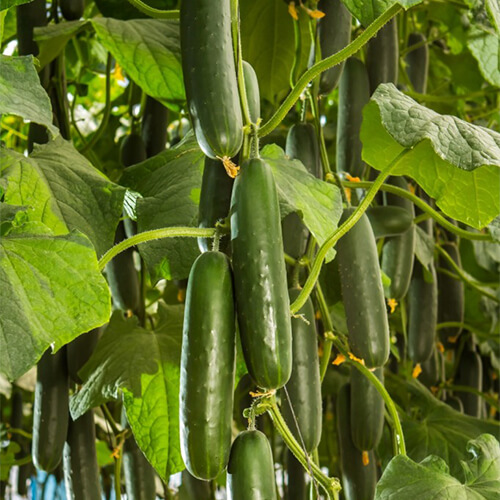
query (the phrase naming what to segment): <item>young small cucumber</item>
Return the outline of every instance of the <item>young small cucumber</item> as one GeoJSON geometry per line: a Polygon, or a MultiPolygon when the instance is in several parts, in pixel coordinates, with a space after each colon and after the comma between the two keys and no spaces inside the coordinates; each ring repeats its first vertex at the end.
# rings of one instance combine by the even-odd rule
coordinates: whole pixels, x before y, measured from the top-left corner
{"type": "MultiPolygon", "coordinates": [[[[364,213],[360,219],[347,234],[340,239],[337,245],[337,255],[342,294],[345,308],[350,347],[354,355],[363,359],[368,367],[376,367],[383,366],[388,359],[390,341],[387,315],[377,250],[375,238],[367,216],[364,213]]],[[[340,223],[344,222],[353,212],[352,207],[344,210],[340,223]]]]}
{"type": "Polygon", "coordinates": [[[405,58],[407,75],[415,91],[419,93],[426,93],[429,62],[429,49],[424,35],[420,33],[410,33],[408,41],[408,48],[411,49],[407,54],[405,58]],[[417,48],[412,49],[413,45],[418,45],[417,48]]]}
{"type": "Polygon", "coordinates": [[[210,480],[216,478],[224,469],[228,462],[231,443],[231,430],[234,388],[235,354],[236,339],[235,326],[235,316],[231,270],[227,256],[220,252],[205,252],[198,257],[190,272],[186,296],[181,360],[180,389],[180,430],[181,452],[185,464],[190,473],[200,479],[210,480]]]}
{"type": "MultiPolygon", "coordinates": [[[[470,387],[479,391],[483,390],[482,374],[483,375],[481,356],[473,349],[466,347],[462,353],[459,364],[458,372],[455,378],[455,385],[466,386],[470,387]]],[[[474,393],[454,391],[454,395],[458,397],[462,401],[463,405],[464,413],[473,417],[480,418],[482,414],[482,401],[481,397],[474,393]]]]}
{"type": "Polygon", "coordinates": [[[250,118],[252,123],[256,123],[260,117],[260,95],[257,76],[255,71],[251,64],[246,61],[243,61],[243,68],[245,84],[245,88],[249,109],[250,118]]]}
{"type": "Polygon", "coordinates": [[[147,95],[141,127],[141,133],[147,157],[149,158],[156,155],[164,150],[166,146],[167,136],[167,130],[168,112],[166,107],[154,98],[147,95]]]}
{"type": "Polygon", "coordinates": [[[266,435],[256,429],[239,433],[232,446],[227,473],[227,484],[228,500],[276,500],[276,490],[273,459],[270,445],[266,435]]]}
{"type": "Polygon", "coordinates": [[[83,16],[85,5],[85,0],[59,0],[59,5],[61,9],[62,14],[65,20],[70,21],[78,20],[83,16]]]}
{"type": "Polygon", "coordinates": [[[376,206],[368,208],[366,212],[376,239],[384,237],[400,235],[410,228],[413,221],[411,214],[404,208],[397,206],[387,206],[376,206]]]}
{"type": "Polygon", "coordinates": [[[183,72],[188,107],[197,140],[204,153],[213,159],[226,157],[230,158],[236,156],[242,144],[243,138],[243,124],[235,64],[231,27],[231,0],[185,0],[181,3],[180,16],[180,37],[183,72]]]}
{"type": "Polygon", "coordinates": [[[270,167],[262,159],[250,159],[243,164],[234,185],[231,202],[231,237],[233,266],[238,319],[244,357],[249,373],[259,386],[266,389],[276,389],[285,385],[290,377],[292,366],[292,347],[290,306],[287,285],[277,190],[270,167]]]}

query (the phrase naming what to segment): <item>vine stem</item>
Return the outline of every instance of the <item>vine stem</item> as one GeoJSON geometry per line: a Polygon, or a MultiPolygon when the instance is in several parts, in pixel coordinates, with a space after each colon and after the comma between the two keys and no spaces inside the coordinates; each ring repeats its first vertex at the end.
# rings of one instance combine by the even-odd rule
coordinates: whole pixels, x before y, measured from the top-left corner
{"type": "Polygon", "coordinates": [[[214,237],[216,232],[215,228],[174,227],[173,227],[167,227],[138,233],[122,241],[111,248],[102,256],[98,263],[99,270],[102,271],[109,262],[118,254],[136,245],[159,239],[171,237],[194,237],[207,238],[214,237]]]}
{"type": "Polygon", "coordinates": [[[452,321],[448,322],[437,323],[436,330],[439,330],[447,328],[459,328],[463,330],[467,330],[480,338],[486,339],[497,338],[500,332],[491,332],[491,334],[477,329],[475,326],[466,323],[452,321]]]}
{"type": "Polygon", "coordinates": [[[470,386],[466,386],[449,384],[444,383],[443,387],[452,391],[460,392],[464,392],[476,395],[480,397],[486,401],[489,405],[494,407],[498,411],[500,411],[500,404],[497,399],[497,398],[489,394],[483,392],[470,386]]]}
{"type": "Polygon", "coordinates": [[[154,18],[161,19],[179,19],[179,10],[167,10],[157,9],[150,6],[145,3],[141,0],[128,0],[130,4],[131,4],[135,7],[140,11],[154,18]]]}
{"type": "Polygon", "coordinates": [[[276,127],[285,117],[288,112],[297,101],[302,93],[310,82],[324,71],[342,62],[354,54],[366,44],[382,27],[402,10],[401,5],[395,4],[376,19],[353,41],[343,49],[315,64],[300,77],[294,87],[272,117],[258,130],[261,137],[266,135],[273,131],[276,127]]]}

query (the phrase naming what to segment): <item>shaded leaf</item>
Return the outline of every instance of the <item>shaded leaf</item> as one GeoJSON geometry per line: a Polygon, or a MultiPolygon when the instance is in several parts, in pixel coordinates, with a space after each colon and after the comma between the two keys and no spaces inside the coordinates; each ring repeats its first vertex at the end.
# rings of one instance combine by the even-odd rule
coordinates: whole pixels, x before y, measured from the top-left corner
{"type": "Polygon", "coordinates": [[[31,2],[33,0],[1,0],[0,5],[0,11],[2,11],[10,8],[15,6],[31,2]]]}
{"type": "Polygon", "coordinates": [[[498,33],[488,31],[474,26],[469,29],[468,36],[467,45],[470,51],[478,63],[479,68],[482,75],[486,81],[495,86],[500,87],[500,38],[498,33]]]}

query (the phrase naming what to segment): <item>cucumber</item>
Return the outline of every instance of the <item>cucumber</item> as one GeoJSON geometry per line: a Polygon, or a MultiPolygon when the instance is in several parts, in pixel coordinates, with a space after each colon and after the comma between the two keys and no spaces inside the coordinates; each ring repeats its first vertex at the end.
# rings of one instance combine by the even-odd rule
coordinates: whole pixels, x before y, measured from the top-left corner
{"type": "Polygon", "coordinates": [[[236,156],[243,143],[243,124],[235,65],[231,27],[231,9],[230,0],[222,0],[215,2],[211,0],[183,0],[180,10],[180,37],[183,73],[188,107],[196,137],[201,148],[205,154],[213,159],[236,156]]]}
{"type": "Polygon", "coordinates": [[[427,387],[430,388],[438,385],[441,380],[444,380],[444,358],[441,352],[434,345],[431,355],[425,362],[421,363],[421,367],[422,371],[418,379],[423,384],[427,387]]]}
{"type": "Polygon", "coordinates": [[[462,401],[458,397],[454,396],[448,396],[444,402],[451,407],[457,411],[461,413],[464,413],[464,407],[462,401]]]}
{"type": "Polygon", "coordinates": [[[124,138],[120,147],[120,162],[125,168],[142,162],[147,159],[146,147],[144,141],[140,135],[136,133],[131,133],[124,138]]]}
{"type": "MultiPolygon", "coordinates": [[[[214,227],[219,220],[226,218],[229,214],[231,196],[234,180],[227,173],[221,161],[206,157],[204,166],[198,216],[198,226],[201,228],[209,228],[214,227]]],[[[212,238],[198,238],[198,245],[201,252],[206,252],[212,248],[212,238]]],[[[220,242],[220,247],[221,251],[226,251],[229,241],[229,237],[223,236],[220,242]]]]}
{"type": "MultiPolygon", "coordinates": [[[[320,0],[317,8],[326,15],[318,21],[318,36],[322,59],[330,56],[339,51],[349,44],[351,39],[351,29],[352,17],[349,11],[341,0],[320,0]]],[[[344,64],[341,63],[323,72],[320,77],[319,92],[320,95],[327,95],[335,88],[341,76],[344,64]]]]}
{"type": "Polygon", "coordinates": [[[255,71],[251,64],[246,61],[243,61],[243,70],[245,83],[245,87],[249,109],[250,118],[253,123],[257,123],[260,117],[260,95],[257,76],[255,71]]]}
{"type": "Polygon", "coordinates": [[[273,458],[269,442],[266,435],[256,429],[239,433],[232,446],[227,473],[227,486],[228,500],[276,500],[276,491],[273,458]]]}
{"type": "MultiPolygon", "coordinates": [[[[388,359],[390,342],[388,322],[377,250],[375,239],[367,215],[363,214],[359,221],[353,227],[337,244],[337,255],[342,293],[345,309],[350,348],[356,356],[363,359],[369,368],[383,366],[388,359]]],[[[343,213],[340,225],[353,213],[353,208],[346,208],[343,213]]]]}
{"type": "Polygon", "coordinates": [[[397,84],[398,78],[399,56],[399,52],[398,29],[396,20],[394,17],[384,26],[380,30],[377,35],[368,42],[367,46],[366,65],[369,77],[371,94],[375,91],[379,84],[384,83],[392,83],[397,84]]]}
{"type": "Polygon", "coordinates": [[[182,472],[182,480],[181,487],[179,491],[179,500],[214,500],[214,493],[210,482],[197,479],[193,476],[185,469],[182,472]]]}
{"type": "MultiPolygon", "coordinates": [[[[474,350],[469,348],[465,348],[461,355],[457,374],[455,378],[455,385],[467,386],[475,389],[479,391],[483,391],[482,384],[482,377],[483,373],[482,368],[482,361],[478,353],[474,350]]],[[[454,391],[454,395],[458,397],[462,401],[464,413],[477,418],[481,418],[482,414],[482,400],[479,395],[467,392],[454,391]]]]}
{"type": "Polygon", "coordinates": [[[235,362],[235,345],[236,339],[232,280],[228,257],[219,252],[205,252],[199,256],[193,265],[189,276],[186,299],[182,347],[180,383],[180,436],[182,457],[189,472],[197,478],[207,480],[216,478],[226,467],[230,454],[235,362]]]}
{"type": "Polygon", "coordinates": [[[89,359],[98,341],[101,332],[101,328],[96,328],[79,336],[67,345],[67,357],[68,373],[71,380],[78,384],[82,384],[83,380],[77,374],[89,359]]]}
{"type": "MultiPolygon", "coordinates": [[[[351,436],[353,444],[361,451],[367,451],[376,448],[381,440],[384,422],[384,402],[382,397],[371,382],[357,369],[352,368],[350,381],[351,393],[351,404],[350,408],[351,416],[351,436]]],[[[373,372],[383,384],[384,378],[383,368],[378,368],[373,372]]]]}
{"type": "Polygon", "coordinates": [[[286,141],[286,147],[285,152],[290,158],[299,160],[306,168],[308,172],[318,178],[322,178],[318,141],[315,128],[312,124],[306,123],[295,123],[289,130],[286,141]]]}
{"type": "Polygon", "coordinates": [[[286,456],[287,480],[287,490],[286,500],[308,500],[309,497],[308,492],[308,486],[306,480],[306,474],[303,466],[288,448],[286,456]]]}
{"type": "MultiPolygon", "coordinates": [[[[415,91],[419,93],[426,93],[427,87],[427,81],[429,62],[429,49],[427,44],[425,44],[408,52],[405,58],[407,75],[415,91]]],[[[408,47],[410,48],[414,45],[420,44],[426,41],[426,37],[420,33],[410,33],[408,41],[408,47]]]]}
{"type": "MultiPolygon", "coordinates": [[[[392,298],[398,300],[404,298],[408,291],[413,270],[415,239],[415,228],[412,224],[410,228],[401,235],[387,238],[383,248],[382,257],[382,269],[391,280],[391,283],[388,290],[388,298],[392,298]]],[[[402,207],[409,212],[412,219],[415,217],[414,207],[412,202],[404,198],[386,193],[386,205],[402,207]]],[[[392,185],[408,190],[408,186],[404,177],[390,177],[387,182],[392,185]]]]}
{"type": "Polygon", "coordinates": [[[361,159],[362,144],[360,138],[360,132],[362,120],[362,111],[370,98],[370,89],[367,70],[363,62],[356,58],[351,57],[346,62],[339,86],[339,99],[337,121],[336,156],[337,172],[348,172],[353,176],[362,178],[366,165],[361,159]]]}
{"type": "Polygon", "coordinates": [[[154,98],[147,96],[142,119],[141,129],[141,133],[146,153],[147,158],[154,156],[163,151],[166,147],[167,135],[167,130],[168,112],[166,107],[154,98]]]}
{"type": "Polygon", "coordinates": [[[283,386],[290,377],[292,366],[292,349],[290,307],[287,286],[277,191],[270,167],[262,159],[250,159],[243,164],[234,185],[231,202],[231,238],[235,288],[239,328],[244,358],[250,375],[261,388],[276,389],[283,386]]]}
{"type": "Polygon", "coordinates": [[[37,367],[37,380],[35,389],[33,413],[33,430],[32,453],[33,462],[36,468],[48,472],[53,471],[61,461],[68,426],[69,404],[69,383],[67,371],[66,350],[63,346],[55,355],[47,351],[40,360],[37,367]]]}
{"type": "Polygon", "coordinates": [[[239,381],[236,387],[233,412],[233,419],[239,431],[246,430],[248,426],[248,419],[243,416],[243,411],[251,406],[253,399],[249,392],[257,392],[256,384],[247,372],[239,381]]]}
{"type": "Polygon", "coordinates": [[[396,206],[377,206],[368,208],[366,212],[376,239],[391,236],[399,235],[409,229],[413,221],[410,213],[404,208],[396,206]]]}
{"type": "Polygon", "coordinates": [[[339,443],[343,491],[346,500],[373,500],[375,496],[375,491],[377,480],[377,474],[374,451],[368,451],[369,465],[363,465],[362,452],[357,449],[352,441],[351,420],[351,389],[349,384],[346,384],[340,388],[337,398],[337,427],[339,443]]]}
{"type": "Polygon", "coordinates": [[[16,7],[17,19],[17,29],[18,53],[20,56],[27,55],[31,55],[38,56],[39,50],[37,43],[33,39],[33,28],[44,26],[47,24],[46,0],[34,0],[31,2],[20,5],[16,7]]]}
{"type": "Polygon", "coordinates": [[[96,451],[96,438],[93,411],[91,409],[75,421],[70,420],[64,451],[63,467],[66,496],[67,500],[80,500],[101,499],[100,477],[96,451]]]}
{"type": "MultiPolygon", "coordinates": [[[[281,397],[282,412],[286,422],[298,442],[304,445],[306,451],[311,452],[316,449],[321,438],[322,426],[322,402],[316,327],[315,316],[312,302],[309,298],[299,312],[309,324],[300,318],[292,318],[292,350],[293,366],[291,376],[285,387],[288,395],[282,390],[281,397]],[[293,408],[293,414],[290,406],[293,408]]],[[[297,298],[300,292],[296,287],[289,291],[291,303],[297,298]]]]}
{"type": "Polygon", "coordinates": [[[85,0],[59,0],[59,5],[61,9],[62,14],[65,20],[70,21],[78,20],[83,16],[85,5],[85,0]]]}

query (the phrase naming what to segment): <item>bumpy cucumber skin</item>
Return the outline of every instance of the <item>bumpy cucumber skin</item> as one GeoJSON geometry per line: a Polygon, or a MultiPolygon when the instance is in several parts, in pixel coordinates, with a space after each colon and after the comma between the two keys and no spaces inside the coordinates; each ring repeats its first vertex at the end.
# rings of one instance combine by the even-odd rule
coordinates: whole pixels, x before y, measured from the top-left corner
{"type": "Polygon", "coordinates": [[[246,61],[243,61],[243,69],[247,99],[249,110],[250,118],[252,123],[256,123],[260,117],[260,95],[257,76],[255,71],[251,64],[246,61]]]}
{"type": "MultiPolygon", "coordinates": [[[[299,318],[292,318],[292,348],[293,366],[290,379],[285,386],[289,399],[282,390],[282,412],[288,426],[299,443],[303,441],[306,451],[311,452],[317,448],[321,438],[322,426],[322,409],[321,386],[315,317],[312,301],[308,299],[298,314],[302,314],[309,324],[299,318]],[[290,408],[291,403],[300,431],[300,437],[296,423],[290,408]]],[[[291,303],[297,298],[300,292],[296,287],[289,291],[291,303]]]]}
{"type": "MultiPolygon", "coordinates": [[[[388,293],[390,298],[399,300],[405,297],[409,288],[413,269],[414,259],[415,235],[415,228],[413,224],[408,230],[399,236],[389,237],[385,243],[382,254],[382,269],[391,280],[388,293]]],[[[413,219],[415,215],[413,203],[407,199],[386,193],[387,205],[398,206],[407,209],[413,219]]],[[[408,186],[404,177],[390,177],[388,183],[401,188],[408,190],[408,186]]]]}
{"type": "MultiPolygon", "coordinates": [[[[425,44],[408,52],[405,58],[405,61],[407,65],[406,71],[410,81],[415,91],[419,93],[426,93],[427,87],[427,81],[429,62],[429,49],[427,44],[425,44]]],[[[426,40],[425,36],[420,33],[410,33],[408,41],[408,47],[410,48],[415,45],[425,42],[426,40]]]]}
{"type": "MultiPolygon", "coordinates": [[[[340,239],[337,245],[337,256],[349,336],[349,344],[352,351],[356,356],[363,359],[368,367],[379,367],[385,364],[389,356],[389,347],[390,343],[388,322],[375,239],[367,216],[363,214],[361,218],[347,234],[340,239]]],[[[350,208],[344,210],[340,223],[344,222],[354,210],[350,208]]]]}
{"type": "Polygon", "coordinates": [[[369,77],[371,94],[375,91],[379,84],[384,83],[397,83],[398,79],[399,52],[398,33],[397,23],[395,18],[394,18],[382,27],[376,36],[369,41],[367,50],[366,63],[369,77]]]}
{"type": "MultiPolygon", "coordinates": [[[[234,182],[234,179],[227,175],[225,168],[220,160],[216,160],[206,157],[205,160],[199,206],[198,221],[199,228],[209,228],[214,227],[219,220],[226,218],[229,214],[232,190],[234,182]]],[[[201,252],[205,252],[211,249],[212,238],[198,238],[198,245],[201,252]]],[[[225,236],[220,240],[221,250],[225,250],[229,242],[229,238],[225,236]]]]}
{"type": "MultiPolygon", "coordinates": [[[[318,21],[319,43],[320,43],[322,59],[330,56],[347,46],[351,39],[351,29],[352,17],[349,11],[340,0],[321,0],[318,5],[318,9],[325,13],[325,16],[318,21]]],[[[335,88],[342,74],[344,63],[341,63],[323,72],[320,77],[319,95],[327,95],[335,88]]]]}
{"type": "Polygon", "coordinates": [[[63,462],[66,497],[69,500],[78,500],[101,499],[101,493],[99,467],[98,467],[96,451],[96,438],[93,411],[90,410],[75,421],[70,420],[66,442],[64,448],[64,458],[63,462]]]}
{"type": "Polygon", "coordinates": [[[85,6],[85,0],[60,0],[59,3],[61,10],[63,16],[65,20],[70,21],[76,20],[80,19],[83,15],[85,6]]]}
{"type": "MultiPolygon", "coordinates": [[[[455,381],[456,385],[468,386],[482,392],[482,377],[483,373],[482,366],[482,361],[478,353],[472,350],[465,349],[462,354],[460,359],[458,372],[455,381]]],[[[458,397],[462,401],[464,413],[477,418],[481,418],[482,414],[482,401],[481,397],[473,393],[454,391],[454,395],[458,397]]]]}
{"type": "Polygon", "coordinates": [[[32,453],[33,462],[36,468],[48,472],[53,471],[61,461],[68,426],[69,404],[69,381],[67,371],[66,350],[64,347],[54,354],[46,352],[39,361],[37,369],[37,379],[35,391],[33,414],[33,430],[32,453]]]}
{"type": "Polygon", "coordinates": [[[207,480],[216,478],[224,469],[228,463],[231,441],[231,428],[234,390],[235,348],[236,342],[235,317],[232,279],[228,257],[219,252],[204,252],[194,263],[189,277],[186,298],[181,363],[180,388],[180,429],[181,451],[184,462],[190,473],[198,478],[207,480]]]}
{"type": "Polygon", "coordinates": [[[290,128],[287,136],[285,153],[291,158],[299,160],[306,168],[308,172],[316,177],[321,178],[321,168],[318,141],[315,128],[311,123],[296,123],[290,128]]]}
{"type": "Polygon", "coordinates": [[[231,234],[232,252],[238,320],[244,357],[249,373],[260,387],[268,389],[276,389],[285,385],[290,377],[292,366],[292,348],[290,308],[285,267],[277,190],[270,167],[262,159],[251,159],[244,163],[234,185],[231,203],[231,234]]]}
{"type": "Polygon", "coordinates": [[[231,9],[229,0],[220,0],[216,2],[209,0],[186,0],[181,3],[180,16],[181,48],[183,72],[188,106],[197,140],[204,153],[211,158],[222,157],[234,157],[241,147],[243,139],[243,124],[233,50],[231,27],[231,9]]]}
{"type": "Polygon", "coordinates": [[[366,212],[376,239],[384,237],[400,235],[410,228],[412,223],[412,216],[406,209],[396,206],[377,206],[368,208],[366,212]]]}
{"type": "Polygon", "coordinates": [[[360,133],[363,107],[367,104],[370,98],[370,88],[367,71],[363,62],[356,58],[351,57],[346,61],[339,85],[339,102],[337,122],[337,137],[336,152],[337,172],[348,172],[353,176],[362,177],[366,167],[361,157],[362,145],[360,138],[360,133]]]}
{"type": "Polygon", "coordinates": [[[368,452],[369,460],[369,464],[364,467],[362,459],[362,452],[357,449],[352,441],[351,418],[351,389],[349,384],[346,384],[340,388],[337,398],[337,427],[339,443],[341,464],[343,492],[346,500],[373,500],[375,496],[375,491],[377,480],[377,474],[374,451],[368,452]]]}
{"type": "Polygon", "coordinates": [[[83,380],[78,375],[79,370],[82,368],[89,359],[98,341],[101,332],[101,328],[96,328],[79,336],[67,345],[67,357],[68,373],[72,381],[78,384],[82,384],[83,380]]]}
{"type": "Polygon", "coordinates": [[[167,136],[167,130],[168,112],[166,107],[154,98],[147,96],[142,121],[141,135],[144,143],[147,157],[149,158],[156,155],[164,150],[166,146],[167,136]]]}
{"type": "MultiPolygon", "coordinates": [[[[353,367],[351,371],[351,436],[354,445],[361,451],[367,451],[376,448],[382,436],[384,421],[384,403],[383,399],[372,383],[358,370],[353,367]]],[[[384,377],[383,368],[377,368],[374,373],[381,382],[384,383],[384,377]]]]}
{"type": "Polygon", "coordinates": [[[227,484],[228,500],[276,500],[276,491],[273,458],[271,448],[267,437],[257,429],[240,433],[233,443],[227,472],[227,484]]]}

